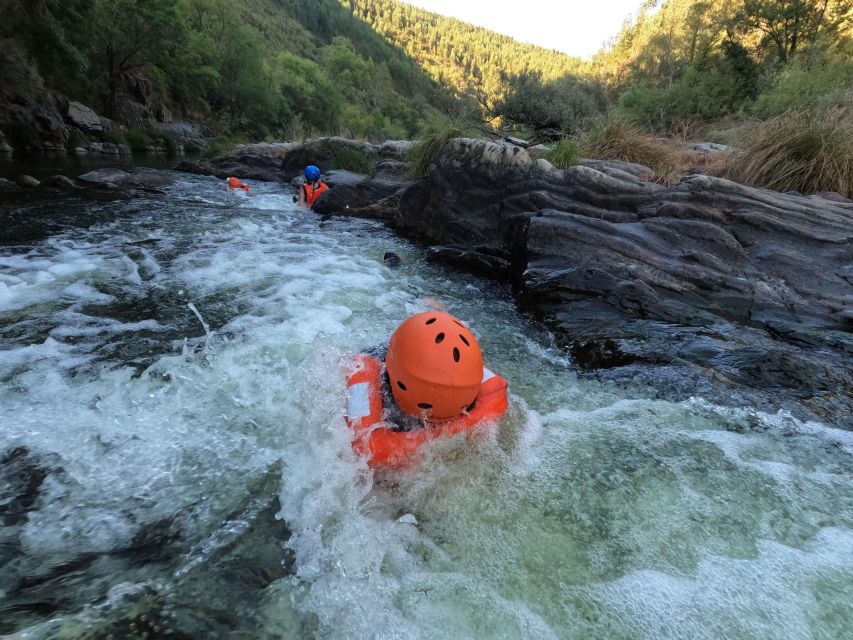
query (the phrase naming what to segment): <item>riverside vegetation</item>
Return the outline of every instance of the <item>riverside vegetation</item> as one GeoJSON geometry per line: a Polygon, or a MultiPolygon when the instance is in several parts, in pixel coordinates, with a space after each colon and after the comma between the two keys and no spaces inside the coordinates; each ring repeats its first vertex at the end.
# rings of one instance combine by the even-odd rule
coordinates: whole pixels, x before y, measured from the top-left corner
{"type": "Polygon", "coordinates": [[[731,0],[714,4],[698,0],[647,0],[616,37],[589,61],[530,45],[393,0],[317,0],[308,6],[297,0],[81,0],[0,1],[6,19],[0,27],[0,127],[12,148],[36,147],[42,142],[69,147],[102,132],[62,123],[69,100],[81,101],[103,114],[107,139],[143,151],[156,141],[173,150],[168,124],[175,118],[200,124],[203,135],[222,139],[216,151],[242,139],[296,139],[325,134],[371,139],[430,137],[430,132],[477,128],[482,136],[511,133],[534,142],[561,143],[556,161],[561,167],[571,163],[570,147],[582,155],[643,162],[654,168],[665,183],[697,169],[762,186],[811,192],[830,190],[851,196],[852,78],[851,0],[731,0]],[[743,148],[736,155],[684,153],[683,145],[671,142],[699,137],[743,148]]]}

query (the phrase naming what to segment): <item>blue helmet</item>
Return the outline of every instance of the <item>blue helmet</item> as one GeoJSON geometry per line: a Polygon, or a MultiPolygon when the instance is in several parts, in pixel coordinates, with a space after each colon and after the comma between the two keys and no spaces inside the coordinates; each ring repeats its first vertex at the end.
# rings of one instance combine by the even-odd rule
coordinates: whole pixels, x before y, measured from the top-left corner
{"type": "Polygon", "coordinates": [[[318,167],[312,165],[308,165],[304,171],[305,178],[310,181],[315,181],[320,179],[321,173],[318,167]]]}

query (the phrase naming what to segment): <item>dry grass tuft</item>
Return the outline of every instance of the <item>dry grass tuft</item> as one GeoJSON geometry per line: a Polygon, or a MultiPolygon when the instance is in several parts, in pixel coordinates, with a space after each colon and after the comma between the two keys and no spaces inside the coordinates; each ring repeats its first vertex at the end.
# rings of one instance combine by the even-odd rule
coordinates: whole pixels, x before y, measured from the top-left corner
{"type": "Polygon", "coordinates": [[[843,109],[833,109],[822,112],[790,113],[768,120],[755,128],[742,153],[733,155],[724,172],[725,177],[745,184],[783,191],[796,191],[807,194],[829,191],[835,191],[847,197],[853,196],[853,116],[843,109]]]}

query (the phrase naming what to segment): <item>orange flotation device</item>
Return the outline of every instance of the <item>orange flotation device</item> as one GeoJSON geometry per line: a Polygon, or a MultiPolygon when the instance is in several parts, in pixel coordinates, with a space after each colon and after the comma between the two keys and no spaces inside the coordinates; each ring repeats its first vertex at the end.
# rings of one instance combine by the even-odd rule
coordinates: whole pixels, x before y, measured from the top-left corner
{"type": "Polygon", "coordinates": [[[380,361],[372,356],[361,354],[353,358],[347,380],[347,401],[346,424],[354,431],[353,448],[358,454],[368,456],[368,466],[373,467],[381,466],[396,468],[403,467],[417,459],[420,448],[428,441],[440,438],[447,438],[461,434],[470,435],[478,424],[486,420],[495,420],[504,414],[508,407],[508,384],[505,379],[484,368],[481,386],[473,406],[460,416],[426,425],[413,431],[395,431],[391,423],[383,422],[382,377],[382,367],[380,361]]]}
{"type": "Polygon", "coordinates": [[[249,185],[243,182],[235,177],[229,177],[227,180],[227,184],[229,189],[240,189],[247,192],[249,191],[249,185]]]}
{"type": "Polygon", "coordinates": [[[316,182],[316,187],[306,182],[303,186],[305,197],[305,201],[308,206],[312,206],[316,200],[322,193],[326,192],[330,188],[322,181],[320,180],[316,182]]]}

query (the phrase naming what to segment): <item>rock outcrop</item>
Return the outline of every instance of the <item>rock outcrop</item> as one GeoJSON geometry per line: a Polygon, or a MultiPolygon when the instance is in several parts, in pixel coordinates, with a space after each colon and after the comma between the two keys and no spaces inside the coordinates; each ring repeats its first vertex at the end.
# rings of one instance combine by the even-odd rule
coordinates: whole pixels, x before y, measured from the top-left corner
{"type": "Polygon", "coordinates": [[[584,371],[621,382],[648,383],[676,398],[697,394],[725,403],[750,403],[765,409],[786,408],[801,416],[853,427],[853,205],[829,198],[779,194],[697,174],[669,188],[648,181],[648,168],[624,163],[588,161],[563,172],[517,146],[458,138],[448,143],[435,159],[428,178],[390,194],[377,188],[376,178],[332,190],[315,203],[315,211],[383,218],[399,232],[430,244],[429,259],[515,283],[521,305],[546,323],[584,371]]]}
{"type": "Polygon", "coordinates": [[[101,133],[104,129],[103,122],[94,110],[79,102],[72,101],[68,103],[66,115],[68,122],[72,125],[87,133],[101,133]]]}
{"type": "Polygon", "coordinates": [[[280,168],[284,175],[284,179],[289,180],[301,173],[307,165],[312,164],[319,166],[324,172],[341,168],[340,163],[347,154],[355,154],[364,158],[370,163],[376,163],[383,160],[402,160],[406,152],[411,145],[410,141],[387,141],[379,145],[359,142],[337,137],[329,137],[308,141],[296,146],[283,156],[280,168]]]}

